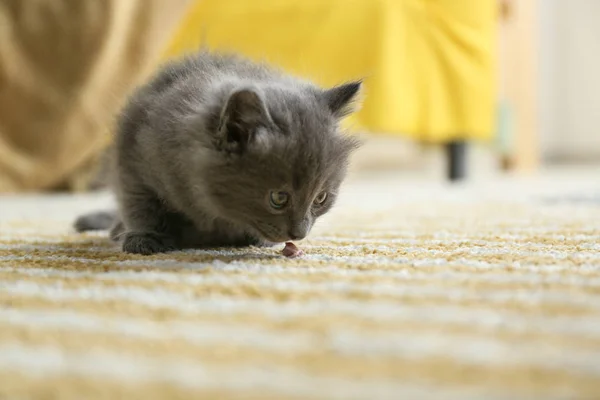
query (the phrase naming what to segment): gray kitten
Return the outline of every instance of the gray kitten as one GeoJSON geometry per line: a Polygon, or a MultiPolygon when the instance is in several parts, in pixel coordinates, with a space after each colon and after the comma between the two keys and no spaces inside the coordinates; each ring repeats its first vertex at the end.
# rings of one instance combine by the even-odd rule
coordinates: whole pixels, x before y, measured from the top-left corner
{"type": "Polygon", "coordinates": [[[216,246],[271,245],[278,242],[302,239],[309,233],[316,219],[331,210],[346,172],[349,156],[358,145],[357,140],[340,132],[339,121],[352,111],[352,105],[360,92],[361,82],[352,82],[326,90],[266,66],[232,55],[203,52],[166,66],[146,85],[140,88],[132,97],[119,118],[112,160],[112,179],[119,207],[118,213],[101,212],[80,217],[74,225],[78,231],[112,228],[110,237],[122,240],[122,250],[129,253],[150,254],[185,248],[216,246]]]}

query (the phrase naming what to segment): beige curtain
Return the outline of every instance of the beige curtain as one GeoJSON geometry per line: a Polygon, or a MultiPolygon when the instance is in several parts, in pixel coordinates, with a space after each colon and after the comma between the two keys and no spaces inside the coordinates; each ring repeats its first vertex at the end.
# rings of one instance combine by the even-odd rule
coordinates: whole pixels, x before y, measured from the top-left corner
{"type": "Polygon", "coordinates": [[[0,0],[0,193],[62,189],[73,190],[85,188],[89,183],[95,161],[99,157],[109,140],[115,114],[132,88],[148,75],[156,66],[188,4],[189,0],[0,0]]]}

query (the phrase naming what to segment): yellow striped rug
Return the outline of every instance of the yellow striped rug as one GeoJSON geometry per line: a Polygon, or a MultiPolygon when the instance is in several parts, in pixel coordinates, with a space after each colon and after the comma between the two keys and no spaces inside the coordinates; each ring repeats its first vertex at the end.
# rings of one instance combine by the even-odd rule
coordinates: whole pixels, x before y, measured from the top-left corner
{"type": "Polygon", "coordinates": [[[302,259],[288,260],[278,255],[283,246],[272,249],[212,249],[145,257],[124,255],[102,235],[74,235],[69,224],[78,213],[101,208],[109,202],[107,195],[8,197],[0,198],[0,399],[390,399],[600,399],[600,199],[589,182],[533,183],[498,182],[470,187],[421,186],[383,176],[349,182],[338,208],[317,227],[310,239],[298,244],[307,253],[302,259]]]}

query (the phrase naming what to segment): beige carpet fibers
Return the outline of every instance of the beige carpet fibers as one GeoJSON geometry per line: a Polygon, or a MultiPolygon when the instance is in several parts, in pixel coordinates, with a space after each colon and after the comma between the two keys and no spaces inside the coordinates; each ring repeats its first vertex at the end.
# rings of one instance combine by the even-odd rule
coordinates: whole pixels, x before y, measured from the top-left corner
{"type": "Polygon", "coordinates": [[[278,256],[282,246],[274,249],[210,249],[147,257],[125,256],[102,235],[76,235],[70,231],[70,222],[76,214],[108,204],[106,195],[78,197],[16,197],[0,199],[0,399],[272,399],[505,399],[600,398],[600,180],[561,180],[488,183],[456,188],[374,177],[350,182],[336,211],[319,225],[309,240],[299,243],[307,255],[296,261],[278,256]]]}

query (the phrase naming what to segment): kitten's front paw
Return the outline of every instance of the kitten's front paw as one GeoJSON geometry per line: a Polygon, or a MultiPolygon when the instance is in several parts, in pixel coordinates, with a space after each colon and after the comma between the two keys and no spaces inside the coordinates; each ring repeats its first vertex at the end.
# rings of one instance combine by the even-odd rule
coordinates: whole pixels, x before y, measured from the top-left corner
{"type": "Polygon", "coordinates": [[[167,236],[156,233],[148,232],[129,232],[124,235],[122,247],[123,251],[127,253],[146,255],[149,255],[157,253],[162,253],[176,250],[175,244],[173,240],[167,236]]]}

